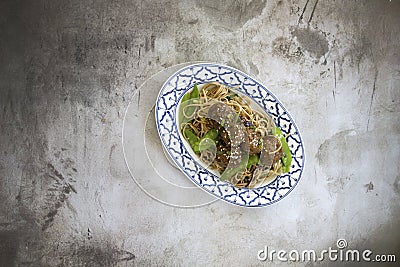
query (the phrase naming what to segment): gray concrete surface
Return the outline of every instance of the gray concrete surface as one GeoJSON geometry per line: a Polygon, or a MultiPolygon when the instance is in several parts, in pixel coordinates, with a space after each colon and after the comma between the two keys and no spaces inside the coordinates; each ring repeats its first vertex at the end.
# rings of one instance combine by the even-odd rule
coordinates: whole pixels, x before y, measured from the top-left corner
{"type": "MultiPolygon", "coordinates": [[[[9,1],[0,2],[0,266],[255,266],[268,264],[257,260],[257,252],[267,246],[276,250],[309,249],[320,250],[335,246],[337,238],[346,238],[349,248],[370,249],[377,253],[395,253],[400,262],[400,123],[400,54],[400,1],[325,1],[321,0],[281,1],[250,0],[246,1],[49,1],[9,1]],[[243,209],[219,202],[197,209],[172,208],[152,200],[134,184],[124,163],[121,144],[121,130],[124,111],[134,91],[153,74],[175,64],[196,60],[205,60],[228,64],[249,73],[267,85],[291,112],[302,132],[307,156],[306,168],[300,184],[287,198],[272,206],[261,209],[243,209]]],[[[273,261],[278,265],[303,266],[307,263],[284,263],[273,261]]],[[[323,262],[322,265],[335,266],[339,263],[323,262]]]]}

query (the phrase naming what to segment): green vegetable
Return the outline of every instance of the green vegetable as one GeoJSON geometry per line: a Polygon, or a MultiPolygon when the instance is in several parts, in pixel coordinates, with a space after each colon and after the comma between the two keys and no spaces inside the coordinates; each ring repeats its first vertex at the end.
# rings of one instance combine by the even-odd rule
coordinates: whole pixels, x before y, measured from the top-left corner
{"type": "Polygon", "coordinates": [[[190,99],[191,97],[191,93],[189,92],[187,93],[183,96],[183,97],[181,101],[182,103],[190,99]]]}
{"type": "Polygon", "coordinates": [[[222,174],[220,178],[221,181],[224,181],[230,178],[246,168],[248,161],[249,158],[248,155],[242,155],[242,160],[239,166],[238,166],[234,168],[226,169],[222,174]]]}
{"type": "Polygon", "coordinates": [[[259,161],[259,156],[257,155],[250,155],[247,165],[248,170],[250,168],[252,167],[250,166],[257,165],[259,161]]]}
{"type": "Polygon", "coordinates": [[[199,90],[197,84],[195,84],[193,89],[191,93],[191,99],[195,98],[199,98],[199,90]]]}
{"type": "MultiPolygon", "coordinates": [[[[190,99],[188,100],[191,100],[199,98],[199,90],[197,84],[195,84],[193,89],[191,93],[190,94],[190,99]]],[[[194,107],[191,107],[187,108],[187,114],[190,118],[192,116],[195,111],[196,108],[194,107]]],[[[195,101],[191,101],[190,104],[191,104],[195,101]]]]}
{"type": "Polygon", "coordinates": [[[203,151],[208,149],[215,145],[215,142],[218,135],[218,131],[215,129],[211,129],[200,139],[199,146],[199,151],[203,151]]]}
{"type": "MultiPolygon", "coordinates": [[[[183,111],[185,107],[189,104],[193,103],[195,101],[191,101],[186,103],[184,102],[186,101],[199,98],[199,90],[197,84],[195,84],[192,91],[187,93],[182,97],[181,104],[179,112],[179,119],[180,125],[184,120],[184,116],[185,118],[183,111]]],[[[195,107],[190,107],[185,110],[186,115],[188,115],[188,117],[191,117],[195,111],[195,107]]]]}
{"type": "Polygon", "coordinates": [[[225,97],[229,100],[231,100],[236,96],[238,96],[238,94],[234,93],[232,93],[229,95],[225,97]]]}
{"type": "Polygon", "coordinates": [[[191,129],[186,128],[184,131],[184,134],[191,147],[195,153],[200,153],[199,146],[199,139],[194,133],[191,129]]]}
{"type": "Polygon", "coordinates": [[[212,129],[210,130],[205,134],[204,135],[202,138],[202,139],[206,139],[207,138],[211,139],[215,141],[218,135],[218,131],[216,129],[212,129]]]}
{"type": "Polygon", "coordinates": [[[285,172],[289,172],[292,159],[292,157],[289,146],[284,135],[281,130],[277,127],[276,126],[273,130],[273,134],[280,140],[282,147],[283,155],[281,159],[283,166],[282,170],[285,174],[285,172]]]}
{"type": "Polygon", "coordinates": [[[184,103],[190,99],[191,95],[190,93],[187,93],[182,97],[181,104],[179,112],[179,123],[181,124],[184,120],[184,115],[183,111],[184,107],[188,104],[186,103],[184,103]]]}

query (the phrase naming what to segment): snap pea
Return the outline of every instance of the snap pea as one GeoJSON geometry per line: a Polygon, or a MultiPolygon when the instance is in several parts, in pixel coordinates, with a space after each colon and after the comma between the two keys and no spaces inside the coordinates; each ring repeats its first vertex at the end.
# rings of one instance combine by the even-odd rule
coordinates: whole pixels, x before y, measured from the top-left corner
{"type": "Polygon", "coordinates": [[[179,119],[180,125],[184,120],[184,115],[183,110],[186,105],[187,105],[186,101],[190,100],[191,94],[189,93],[187,93],[182,97],[181,104],[179,112],[179,119]]]}
{"type": "Polygon", "coordinates": [[[240,164],[240,165],[234,168],[226,169],[222,174],[220,178],[221,181],[224,181],[231,177],[235,175],[239,172],[245,169],[249,159],[248,155],[244,155],[242,156],[242,160],[240,164]]]}
{"type": "MultiPolygon", "coordinates": [[[[199,98],[199,90],[197,84],[195,84],[193,89],[191,93],[190,94],[190,100],[196,99],[199,98]]],[[[195,111],[196,108],[192,106],[187,108],[187,114],[190,118],[192,116],[195,111]]],[[[192,102],[191,104],[195,101],[190,101],[192,102]]]]}
{"type": "Polygon", "coordinates": [[[256,153],[256,155],[250,155],[249,158],[247,165],[247,167],[248,169],[252,167],[250,166],[257,165],[259,161],[259,157],[256,153]]]}
{"type": "Polygon", "coordinates": [[[200,139],[199,146],[199,150],[201,151],[206,150],[212,147],[215,142],[218,135],[218,131],[215,129],[211,129],[200,139]],[[208,141],[209,140],[211,141],[208,141]]]}
{"type": "MultiPolygon", "coordinates": [[[[192,91],[187,93],[182,97],[181,104],[179,112],[179,120],[181,124],[184,120],[184,117],[186,117],[183,111],[184,109],[189,103],[190,102],[186,103],[184,102],[190,100],[194,99],[199,98],[199,90],[197,84],[195,84],[192,91]]],[[[192,116],[195,110],[195,107],[190,107],[188,108],[187,108],[185,113],[190,117],[192,116]]]]}
{"type": "Polygon", "coordinates": [[[281,130],[277,127],[276,126],[273,130],[273,134],[280,140],[282,147],[283,155],[281,159],[283,166],[282,170],[285,174],[285,172],[289,172],[292,159],[292,157],[290,149],[285,137],[281,130]]]}
{"type": "Polygon", "coordinates": [[[183,96],[181,101],[182,103],[190,99],[191,97],[191,93],[189,92],[187,93],[183,96]]]}
{"type": "Polygon", "coordinates": [[[196,98],[200,97],[199,96],[199,90],[197,84],[195,84],[193,89],[191,93],[191,99],[196,98]]]}
{"type": "Polygon", "coordinates": [[[199,146],[199,139],[194,133],[191,129],[186,128],[184,131],[185,136],[191,147],[195,153],[200,153],[199,146]]]}
{"type": "Polygon", "coordinates": [[[211,139],[215,141],[218,135],[218,131],[216,129],[212,129],[210,130],[205,134],[204,135],[202,138],[202,139],[206,139],[207,138],[211,139]]]}

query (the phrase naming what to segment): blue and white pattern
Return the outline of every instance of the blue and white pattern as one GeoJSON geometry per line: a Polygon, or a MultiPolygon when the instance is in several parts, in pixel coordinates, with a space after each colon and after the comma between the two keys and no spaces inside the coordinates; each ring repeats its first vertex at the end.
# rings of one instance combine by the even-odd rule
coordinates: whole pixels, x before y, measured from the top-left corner
{"type": "Polygon", "coordinates": [[[302,174],[305,161],[304,148],[299,130],[288,112],[274,95],[263,85],[243,72],[227,66],[211,63],[202,63],[188,66],[180,70],[170,77],[161,88],[156,105],[156,123],[161,140],[167,151],[178,167],[197,185],[213,195],[232,204],[248,207],[260,207],[272,204],[280,200],[290,193],[297,184],[302,174]],[[179,133],[177,118],[177,107],[184,94],[196,84],[200,85],[214,81],[227,85],[246,95],[272,116],[277,126],[286,134],[290,134],[287,140],[293,157],[290,172],[282,175],[268,185],[258,188],[251,189],[245,188],[238,188],[225,181],[220,181],[218,177],[202,166],[192,155],[189,151],[190,147],[186,147],[179,133]]]}

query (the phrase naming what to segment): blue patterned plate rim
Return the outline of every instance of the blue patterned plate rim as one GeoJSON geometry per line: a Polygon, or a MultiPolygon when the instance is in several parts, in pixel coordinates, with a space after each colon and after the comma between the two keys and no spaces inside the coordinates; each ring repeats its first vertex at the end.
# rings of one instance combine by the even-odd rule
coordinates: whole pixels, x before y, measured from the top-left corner
{"type": "Polygon", "coordinates": [[[184,174],[195,184],[212,195],[234,205],[245,207],[263,207],[273,204],[287,196],[297,185],[303,173],[305,161],[304,145],[298,128],[290,114],[274,94],[261,83],[247,74],[230,66],[214,63],[199,63],[184,67],[171,75],[163,85],[158,95],[155,108],[155,114],[158,133],[164,147],[170,157],[184,174]],[[176,110],[183,95],[196,84],[203,84],[216,81],[232,87],[239,85],[238,91],[248,96],[273,118],[277,126],[285,133],[292,133],[288,138],[289,145],[293,158],[290,172],[277,177],[274,181],[262,187],[256,188],[238,188],[226,181],[220,181],[218,177],[202,166],[191,154],[184,144],[178,129],[176,119],[176,110]]]}

